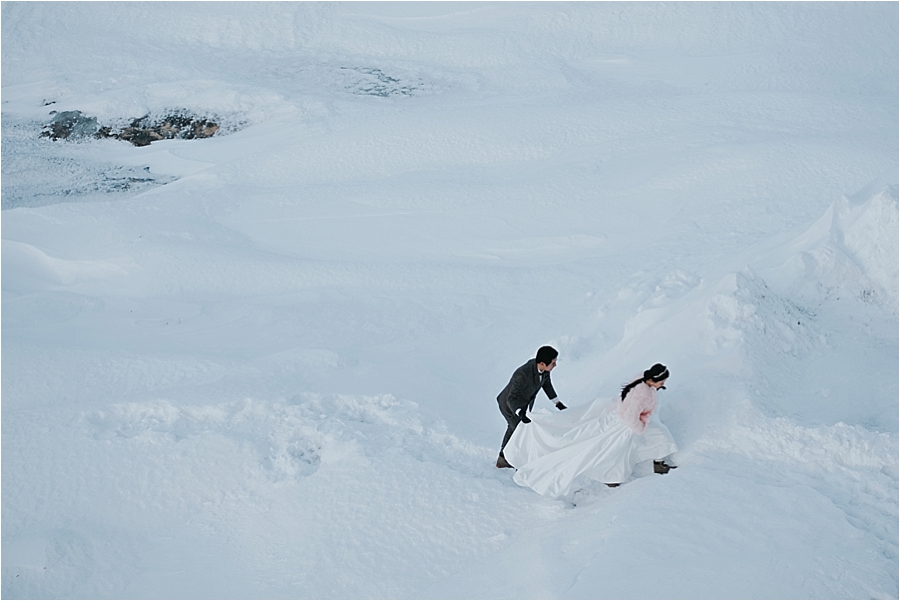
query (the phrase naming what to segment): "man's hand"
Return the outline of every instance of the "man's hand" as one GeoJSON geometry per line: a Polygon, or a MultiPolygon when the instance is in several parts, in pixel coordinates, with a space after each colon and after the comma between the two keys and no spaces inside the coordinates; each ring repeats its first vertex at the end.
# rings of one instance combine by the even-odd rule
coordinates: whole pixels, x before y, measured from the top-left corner
{"type": "Polygon", "coordinates": [[[561,402],[562,401],[557,401],[555,404],[556,408],[560,410],[563,410],[567,408],[568,407],[561,402]]]}
{"type": "Polygon", "coordinates": [[[521,421],[521,422],[526,424],[531,423],[531,419],[527,417],[525,408],[524,408],[522,409],[521,409],[518,415],[521,421]]]}

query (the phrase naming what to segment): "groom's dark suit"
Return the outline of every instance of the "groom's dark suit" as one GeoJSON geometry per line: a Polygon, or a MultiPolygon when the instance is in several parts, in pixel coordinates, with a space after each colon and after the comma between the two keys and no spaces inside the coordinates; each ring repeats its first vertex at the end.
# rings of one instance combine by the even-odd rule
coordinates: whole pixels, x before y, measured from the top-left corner
{"type": "Polygon", "coordinates": [[[505,447],[515,429],[521,420],[518,414],[521,409],[526,408],[531,411],[538,392],[543,389],[551,401],[556,400],[557,395],[552,385],[549,371],[538,372],[536,359],[532,359],[516,369],[507,385],[497,397],[500,410],[509,425],[502,444],[501,451],[505,447]]]}

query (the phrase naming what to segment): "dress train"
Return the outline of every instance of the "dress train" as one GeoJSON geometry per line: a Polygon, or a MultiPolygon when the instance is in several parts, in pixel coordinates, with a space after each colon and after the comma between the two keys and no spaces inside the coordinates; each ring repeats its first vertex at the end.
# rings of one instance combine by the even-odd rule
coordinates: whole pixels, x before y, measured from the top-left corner
{"type": "Polygon", "coordinates": [[[582,476],[604,483],[622,483],[630,477],[636,464],[650,459],[660,459],[678,450],[670,431],[653,414],[642,434],[635,433],[617,415],[619,399],[597,399],[593,403],[554,414],[534,414],[530,424],[519,424],[504,450],[505,457],[517,469],[514,479],[518,484],[530,487],[540,494],[557,497],[568,494],[575,480],[582,476]]]}

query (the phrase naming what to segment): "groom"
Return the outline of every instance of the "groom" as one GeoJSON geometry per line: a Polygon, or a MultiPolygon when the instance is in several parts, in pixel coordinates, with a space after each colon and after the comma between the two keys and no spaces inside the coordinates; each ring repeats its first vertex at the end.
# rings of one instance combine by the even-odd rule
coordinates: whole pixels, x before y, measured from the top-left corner
{"type": "Polygon", "coordinates": [[[550,378],[550,373],[557,363],[558,352],[550,346],[543,346],[538,350],[535,358],[516,369],[507,385],[497,397],[500,410],[508,425],[502,444],[496,467],[501,468],[512,468],[504,456],[503,450],[520,422],[527,423],[531,421],[525,413],[531,410],[539,390],[543,389],[547,396],[560,411],[567,407],[558,400],[550,378]]]}

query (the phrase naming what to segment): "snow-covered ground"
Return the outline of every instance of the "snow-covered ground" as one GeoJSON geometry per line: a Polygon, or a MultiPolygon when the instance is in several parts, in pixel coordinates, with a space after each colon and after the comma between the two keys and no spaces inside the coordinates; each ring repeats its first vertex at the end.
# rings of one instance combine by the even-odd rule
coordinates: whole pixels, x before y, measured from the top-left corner
{"type": "Polygon", "coordinates": [[[898,598],[898,3],[2,3],[2,597],[21,598],[898,598]],[[620,489],[589,485],[567,499],[542,498],[493,466],[505,426],[494,399],[514,369],[547,342],[561,350],[554,385],[570,406],[614,395],[631,376],[659,360],[673,372],[659,414],[679,443],[678,470],[660,477],[645,466],[620,489]],[[39,135],[53,112],[78,111],[108,127],[177,110],[216,120],[223,129],[210,139],[160,141],[139,148],[118,140],[52,141],[39,135]]]}

